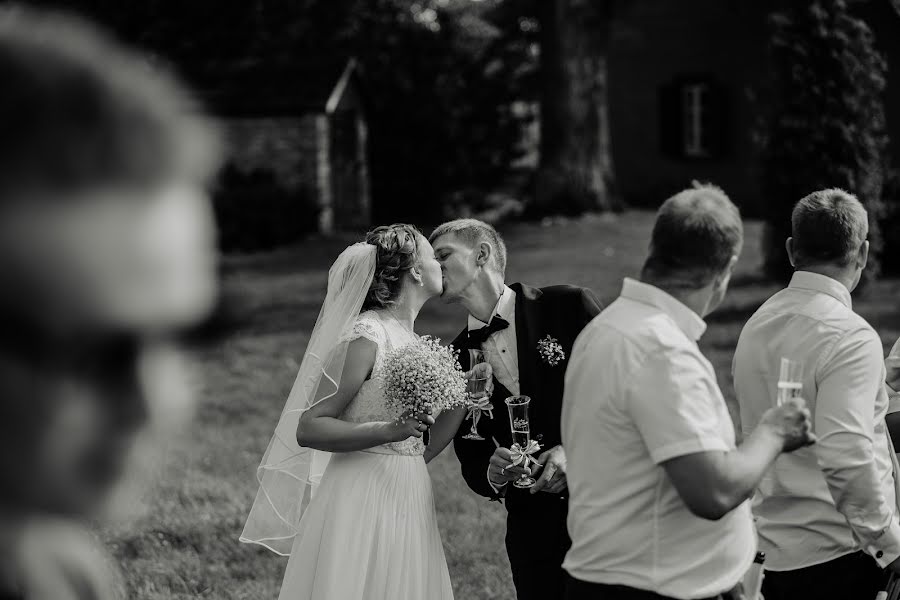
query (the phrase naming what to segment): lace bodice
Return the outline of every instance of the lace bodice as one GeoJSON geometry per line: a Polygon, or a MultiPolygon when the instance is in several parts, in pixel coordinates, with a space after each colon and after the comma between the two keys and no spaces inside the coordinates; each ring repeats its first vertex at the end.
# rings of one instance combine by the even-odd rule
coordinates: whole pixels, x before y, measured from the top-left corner
{"type": "MultiPolygon", "coordinates": [[[[343,420],[356,423],[394,420],[399,416],[387,407],[383,389],[383,373],[384,359],[387,354],[416,340],[416,336],[388,314],[378,311],[366,311],[358,317],[351,331],[345,338],[348,342],[362,337],[370,340],[377,345],[375,362],[370,379],[364,382],[355,398],[350,401],[341,416],[343,420]]],[[[423,455],[425,447],[421,438],[411,437],[403,441],[385,444],[369,450],[375,452],[408,455],[423,455]]]]}

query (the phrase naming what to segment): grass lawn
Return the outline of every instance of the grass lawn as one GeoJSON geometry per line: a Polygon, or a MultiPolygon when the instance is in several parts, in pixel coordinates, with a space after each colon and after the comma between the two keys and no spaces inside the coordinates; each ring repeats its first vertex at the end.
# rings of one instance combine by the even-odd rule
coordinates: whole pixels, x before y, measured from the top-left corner
{"type": "MultiPolygon", "coordinates": [[[[322,299],[329,265],[349,240],[315,242],[262,256],[230,258],[227,265],[226,286],[245,298],[250,322],[221,347],[200,357],[202,376],[197,417],[187,438],[170,449],[156,485],[145,495],[146,515],[130,525],[102,532],[124,571],[129,599],[210,598],[219,600],[276,598],[286,560],[261,548],[236,542],[256,490],[255,471],[291,385],[322,299]]],[[[644,256],[653,217],[652,213],[633,212],[614,218],[549,226],[515,225],[504,232],[510,249],[509,280],[538,285],[570,283],[593,288],[606,304],[618,294],[623,276],[636,275],[644,256]]],[[[454,454],[449,450],[431,464],[435,499],[457,598],[509,600],[514,597],[503,545],[504,511],[499,504],[489,503],[470,492],[462,481],[454,454]]],[[[740,330],[747,318],[778,286],[760,281],[756,275],[760,262],[761,225],[749,223],[744,254],[725,305],[709,319],[710,326],[700,345],[715,365],[726,397],[731,401],[730,359],[740,330]]],[[[879,281],[855,307],[879,330],[886,348],[900,335],[900,280],[879,281]]],[[[424,310],[416,330],[450,340],[464,323],[461,309],[433,302],[424,310]]]]}

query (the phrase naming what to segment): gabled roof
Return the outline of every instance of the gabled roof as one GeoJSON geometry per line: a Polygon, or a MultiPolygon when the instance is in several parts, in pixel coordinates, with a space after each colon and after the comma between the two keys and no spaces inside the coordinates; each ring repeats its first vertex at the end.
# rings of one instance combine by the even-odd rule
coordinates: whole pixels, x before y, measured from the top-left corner
{"type": "Polygon", "coordinates": [[[208,73],[199,84],[202,98],[213,113],[225,116],[299,115],[312,112],[323,113],[333,111],[346,89],[358,80],[358,63],[353,57],[332,58],[303,59],[277,64],[261,62],[248,62],[223,68],[214,73],[208,73]]]}

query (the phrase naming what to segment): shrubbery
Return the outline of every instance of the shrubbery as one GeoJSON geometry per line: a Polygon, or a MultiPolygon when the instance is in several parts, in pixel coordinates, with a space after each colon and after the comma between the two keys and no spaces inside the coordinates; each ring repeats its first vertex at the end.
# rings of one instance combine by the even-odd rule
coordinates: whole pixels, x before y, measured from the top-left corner
{"type": "Polygon", "coordinates": [[[881,232],[883,240],[883,247],[881,268],[884,274],[894,276],[900,276],[900,169],[895,168],[889,171],[885,181],[883,193],[884,205],[884,210],[881,222],[881,232]]]}
{"type": "Polygon", "coordinates": [[[771,16],[771,105],[762,127],[763,149],[763,192],[766,205],[767,231],[765,270],[773,278],[786,280],[791,271],[784,246],[785,239],[790,235],[790,216],[794,203],[813,191],[838,186],[854,193],[867,208],[871,216],[869,276],[877,275],[882,243],[877,221],[884,216],[882,197],[884,153],[886,144],[885,121],[882,94],[885,85],[886,63],[874,46],[873,34],[865,22],[851,14],[845,0],[794,1],[771,16]]]}
{"type": "Polygon", "coordinates": [[[259,170],[244,174],[229,166],[224,172],[214,195],[214,203],[216,218],[219,227],[220,247],[225,252],[248,252],[265,250],[300,240],[306,234],[316,230],[319,210],[314,203],[314,195],[308,190],[290,191],[281,186],[271,172],[259,170]]]}

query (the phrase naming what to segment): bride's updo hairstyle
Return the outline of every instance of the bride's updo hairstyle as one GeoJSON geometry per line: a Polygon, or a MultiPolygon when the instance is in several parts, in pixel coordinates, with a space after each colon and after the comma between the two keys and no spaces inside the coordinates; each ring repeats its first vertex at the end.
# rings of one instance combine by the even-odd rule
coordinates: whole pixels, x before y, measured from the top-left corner
{"type": "Polygon", "coordinates": [[[363,305],[363,310],[384,309],[394,304],[402,289],[403,276],[418,264],[418,239],[421,234],[416,227],[408,224],[394,224],[389,226],[380,226],[366,234],[365,242],[376,247],[376,264],[373,280],[363,305]]]}

